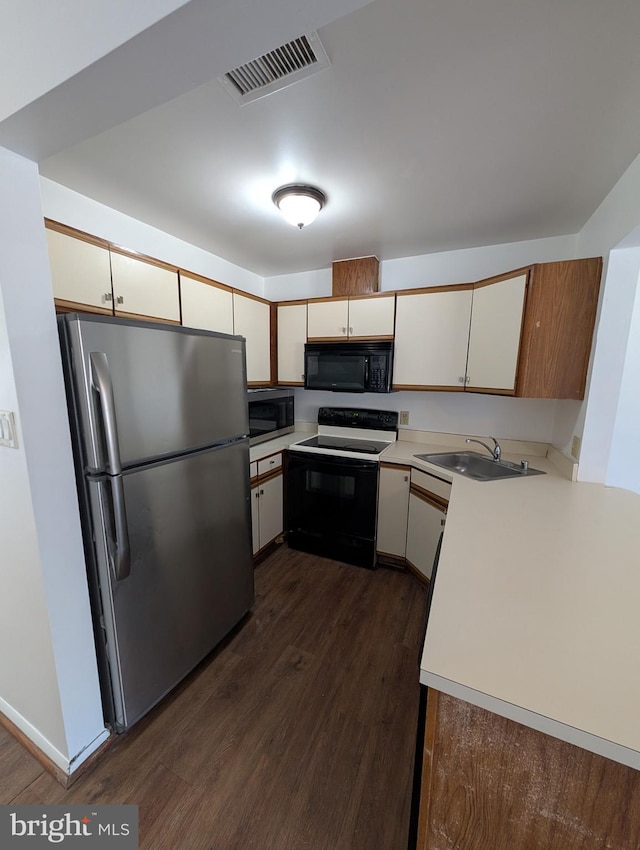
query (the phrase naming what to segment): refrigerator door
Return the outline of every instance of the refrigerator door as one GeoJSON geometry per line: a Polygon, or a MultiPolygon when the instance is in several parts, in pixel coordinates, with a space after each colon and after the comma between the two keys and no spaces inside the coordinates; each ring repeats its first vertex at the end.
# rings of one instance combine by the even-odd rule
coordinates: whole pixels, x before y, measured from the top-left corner
{"type": "Polygon", "coordinates": [[[67,379],[70,386],[84,470],[119,474],[112,464],[114,443],[119,445],[119,465],[126,469],[147,461],[197,449],[248,434],[244,340],[239,337],[108,317],[68,314],[59,318],[67,379]]]}
{"type": "Polygon", "coordinates": [[[115,725],[119,732],[125,730],[150,709],[208,653],[250,609],[254,600],[251,542],[248,439],[122,473],[129,551],[129,571],[119,580],[112,487],[119,477],[87,478],[102,612],[102,622],[115,708],[115,725]]]}

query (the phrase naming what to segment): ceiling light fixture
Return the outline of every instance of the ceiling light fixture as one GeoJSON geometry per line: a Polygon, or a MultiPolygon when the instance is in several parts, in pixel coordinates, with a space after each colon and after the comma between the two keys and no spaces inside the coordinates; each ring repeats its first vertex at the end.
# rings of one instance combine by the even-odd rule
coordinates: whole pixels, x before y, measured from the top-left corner
{"type": "Polygon", "coordinates": [[[291,184],[278,188],[272,195],[273,202],[279,209],[286,221],[300,229],[313,222],[326,203],[327,198],[324,192],[313,186],[301,184],[291,184]]]}

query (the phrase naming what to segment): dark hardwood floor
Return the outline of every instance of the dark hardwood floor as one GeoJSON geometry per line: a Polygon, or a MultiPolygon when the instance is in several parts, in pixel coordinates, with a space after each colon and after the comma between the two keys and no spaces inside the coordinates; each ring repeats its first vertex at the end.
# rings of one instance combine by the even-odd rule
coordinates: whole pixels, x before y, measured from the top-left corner
{"type": "Polygon", "coordinates": [[[0,803],[137,803],[140,808],[140,848],[155,850],[406,850],[419,694],[418,657],[424,622],[426,593],[408,573],[381,568],[369,571],[281,548],[256,568],[256,606],[240,626],[175,692],[127,734],[119,737],[99,763],[66,791],[0,727],[0,803]]]}

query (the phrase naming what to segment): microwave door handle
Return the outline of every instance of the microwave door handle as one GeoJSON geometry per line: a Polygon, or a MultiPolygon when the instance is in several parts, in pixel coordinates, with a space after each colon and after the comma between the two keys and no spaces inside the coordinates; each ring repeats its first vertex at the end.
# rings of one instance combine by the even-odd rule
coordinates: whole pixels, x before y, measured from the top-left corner
{"type": "Polygon", "coordinates": [[[369,388],[369,360],[370,360],[369,356],[365,356],[364,359],[365,366],[364,367],[364,386],[365,390],[369,388]]]}

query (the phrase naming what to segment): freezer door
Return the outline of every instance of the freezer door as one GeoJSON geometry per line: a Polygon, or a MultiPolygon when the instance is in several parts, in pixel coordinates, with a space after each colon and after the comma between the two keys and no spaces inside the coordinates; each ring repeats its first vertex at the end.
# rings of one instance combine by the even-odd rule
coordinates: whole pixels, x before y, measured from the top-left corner
{"type": "Polygon", "coordinates": [[[253,605],[254,597],[250,513],[248,440],[124,473],[122,477],[130,560],[128,575],[118,580],[112,477],[88,480],[103,626],[118,731],[128,728],[179,682],[229,631],[253,605]]]}
{"type": "Polygon", "coordinates": [[[107,317],[86,317],[71,314],[59,318],[67,378],[71,388],[83,467],[90,471],[117,472],[109,467],[109,442],[115,433],[122,467],[127,469],[154,458],[167,457],[248,434],[244,340],[238,337],[107,317]],[[114,422],[114,429],[108,428],[110,415],[114,422]]]}

